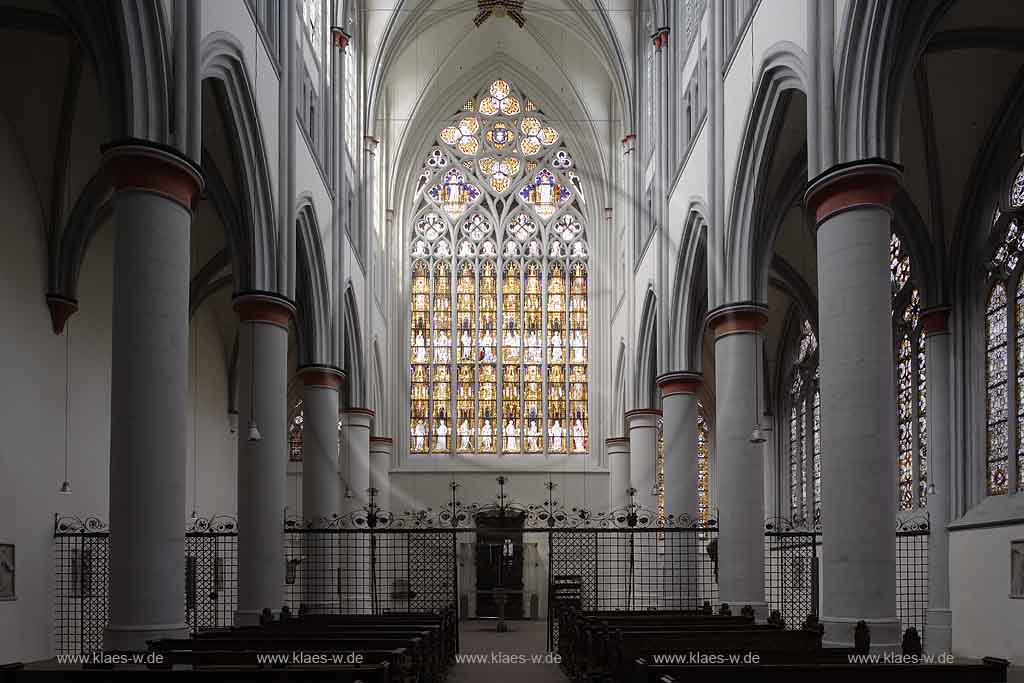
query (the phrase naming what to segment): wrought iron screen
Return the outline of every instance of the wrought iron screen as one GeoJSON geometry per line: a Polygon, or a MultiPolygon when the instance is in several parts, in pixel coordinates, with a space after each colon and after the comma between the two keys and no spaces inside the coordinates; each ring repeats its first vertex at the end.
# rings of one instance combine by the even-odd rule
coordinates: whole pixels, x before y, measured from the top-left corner
{"type": "Polygon", "coordinates": [[[799,629],[808,615],[819,615],[818,607],[821,533],[817,531],[801,531],[783,530],[773,527],[765,532],[765,595],[771,611],[778,610],[787,628],[799,629]]]}
{"type": "MultiPolygon", "coordinates": [[[[765,541],[765,591],[770,610],[779,610],[788,628],[799,628],[809,614],[819,615],[819,578],[821,554],[821,532],[819,528],[802,529],[784,520],[771,520],[766,524],[765,541]]],[[[928,601],[929,524],[927,515],[900,519],[895,533],[897,554],[897,614],[903,630],[913,626],[924,642],[928,601]]]]}
{"type": "Polygon", "coordinates": [[[55,651],[59,654],[90,653],[102,650],[103,636],[109,613],[109,553],[108,534],[105,524],[94,518],[80,519],[58,518],[55,523],[55,574],[54,629],[55,651]]]}
{"type": "Polygon", "coordinates": [[[915,627],[924,643],[927,611],[929,599],[929,526],[927,516],[900,520],[896,536],[897,544],[897,612],[902,628],[915,627]]]}
{"type": "Polygon", "coordinates": [[[548,648],[554,651],[558,646],[558,621],[555,610],[570,604],[585,611],[680,610],[701,608],[706,601],[716,610],[719,604],[717,578],[717,528],[696,526],[675,528],[586,528],[554,529],[549,531],[549,589],[548,648]]]}
{"type": "Polygon", "coordinates": [[[320,613],[350,613],[377,614],[389,612],[430,611],[457,605],[456,531],[449,529],[359,529],[337,528],[322,529],[290,528],[285,531],[286,557],[286,604],[293,610],[304,609],[320,613]]]}

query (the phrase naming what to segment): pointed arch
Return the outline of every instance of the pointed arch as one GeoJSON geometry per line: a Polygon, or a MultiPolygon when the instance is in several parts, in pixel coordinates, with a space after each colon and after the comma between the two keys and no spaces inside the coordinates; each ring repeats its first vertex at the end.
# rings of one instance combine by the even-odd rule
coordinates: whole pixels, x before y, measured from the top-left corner
{"type": "Polygon", "coordinates": [[[765,244],[766,203],[771,197],[764,191],[771,162],[774,143],[779,133],[789,100],[790,90],[807,94],[809,78],[808,57],[801,47],[783,40],[766,50],[739,147],[741,151],[732,185],[726,225],[731,226],[726,236],[725,255],[724,292],[715,292],[720,297],[714,305],[735,301],[765,300],[766,275],[763,271],[765,244]]]}
{"type": "Polygon", "coordinates": [[[201,44],[201,78],[214,81],[217,100],[229,129],[230,145],[242,185],[241,207],[243,232],[233,237],[238,248],[240,272],[235,275],[241,289],[277,291],[276,246],[276,221],[267,155],[245,58],[244,48],[235,36],[218,30],[206,36],[201,44]]]}
{"type": "Polygon", "coordinates": [[[705,209],[702,200],[694,199],[690,204],[677,256],[673,286],[671,318],[669,328],[667,356],[669,364],[668,370],[685,370],[700,371],[703,364],[703,352],[702,345],[708,293],[707,252],[707,225],[705,209]]]}
{"type": "Polygon", "coordinates": [[[362,341],[363,337],[357,301],[351,284],[346,290],[344,297],[344,367],[346,375],[343,395],[346,400],[346,407],[365,407],[366,395],[366,380],[365,355],[362,341]]]}
{"type": "Polygon", "coordinates": [[[330,355],[331,343],[331,302],[328,278],[320,232],[311,195],[306,193],[301,196],[297,206],[297,269],[298,349],[300,365],[313,364],[332,364],[330,355]]]}
{"type": "Polygon", "coordinates": [[[634,403],[636,408],[658,408],[660,401],[656,380],[658,374],[657,361],[657,297],[653,288],[649,286],[643,303],[637,337],[637,352],[636,373],[634,381],[634,403]]]}

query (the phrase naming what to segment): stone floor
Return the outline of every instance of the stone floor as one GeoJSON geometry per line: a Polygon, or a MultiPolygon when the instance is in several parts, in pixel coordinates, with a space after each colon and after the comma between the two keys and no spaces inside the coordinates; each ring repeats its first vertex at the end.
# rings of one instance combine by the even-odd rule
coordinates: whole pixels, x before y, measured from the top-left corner
{"type": "Polygon", "coordinates": [[[568,681],[558,666],[549,656],[546,648],[547,624],[543,621],[509,621],[510,632],[496,633],[496,622],[488,620],[468,620],[461,623],[460,640],[460,655],[477,655],[477,661],[465,661],[454,664],[446,683],[518,683],[525,681],[532,683],[562,683],[568,681]]]}

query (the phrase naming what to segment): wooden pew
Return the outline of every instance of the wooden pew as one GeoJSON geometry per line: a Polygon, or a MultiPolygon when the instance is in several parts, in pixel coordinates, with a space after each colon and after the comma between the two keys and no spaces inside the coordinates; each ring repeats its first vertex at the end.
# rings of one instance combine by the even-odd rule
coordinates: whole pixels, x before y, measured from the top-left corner
{"type": "Polygon", "coordinates": [[[899,679],[932,683],[1006,683],[1009,662],[1003,659],[987,658],[977,664],[857,664],[846,662],[768,663],[755,665],[717,664],[704,665],[654,664],[644,658],[638,658],[632,670],[632,676],[615,683],[683,683],[689,681],[709,680],[742,683],[752,680],[783,680],[799,683],[862,683],[866,681],[899,679]]]}

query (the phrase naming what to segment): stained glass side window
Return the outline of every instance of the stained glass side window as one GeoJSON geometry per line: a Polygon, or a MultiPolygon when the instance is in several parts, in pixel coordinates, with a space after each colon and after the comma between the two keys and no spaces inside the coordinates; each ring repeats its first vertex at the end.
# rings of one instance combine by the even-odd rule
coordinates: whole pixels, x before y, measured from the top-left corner
{"type": "Polygon", "coordinates": [[[1024,489],[1024,280],[1018,280],[1016,299],[1016,391],[1015,395],[1017,411],[1016,477],[1017,475],[1016,487],[1018,492],[1024,489]]]}
{"type": "Polygon", "coordinates": [[[704,408],[702,404],[698,402],[697,407],[697,473],[698,517],[700,522],[706,522],[710,516],[710,473],[709,450],[709,428],[704,408]]]}
{"type": "Polygon", "coordinates": [[[657,506],[658,522],[659,526],[665,526],[665,493],[664,470],[664,425],[663,420],[659,419],[658,426],[658,435],[656,455],[656,483],[658,492],[657,501],[657,506]]]}
{"type": "Polygon", "coordinates": [[[890,277],[892,288],[892,308],[898,448],[896,480],[899,510],[927,507],[927,448],[926,399],[927,368],[925,356],[925,339],[921,323],[921,297],[915,281],[911,258],[899,236],[893,232],[890,241],[890,277]]]}
{"type": "Polygon", "coordinates": [[[992,495],[1008,493],[1008,477],[1007,473],[1008,457],[1007,410],[1008,406],[1007,387],[1007,353],[1008,349],[1007,330],[1007,299],[1005,287],[998,282],[990,292],[986,310],[985,332],[986,342],[986,423],[987,430],[986,468],[988,493],[992,495]]]}
{"type": "Polygon", "coordinates": [[[499,79],[454,107],[450,118],[436,129],[436,137],[419,174],[414,196],[418,216],[412,237],[411,378],[410,433],[413,453],[500,454],[583,454],[589,450],[588,365],[588,242],[583,220],[584,182],[559,132],[548,123],[543,109],[508,81],[499,79]],[[437,325],[446,330],[442,336],[429,336],[437,325]],[[437,273],[438,264],[444,264],[444,279],[437,273]],[[430,341],[419,344],[417,332],[430,341]]]}
{"type": "Polygon", "coordinates": [[[819,513],[821,501],[820,488],[820,396],[818,390],[817,340],[809,321],[804,320],[801,325],[794,355],[789,394],[789,516],[794,521],[816,518],[819,513]]]}
{"type": "Polygon", "coordinates": [[[906,334],[900,339],[897,356],[897,384],[898,439],[899,499],[900,509],[909,509],[913,507],[914,474],[913,470],[914,448],[913,421],[913,381],[912,364],[913,356],[910,338],[906,334]]]}
{"type": "Polygon", "coordinates": [[[298,400],[292,410],[292,417],[290,421],[288,437],[289,447],[289,461],[302,461],[303,450],[302,446],[304,423],[304,413],[302,405],[302,400],[298,400]]]}

